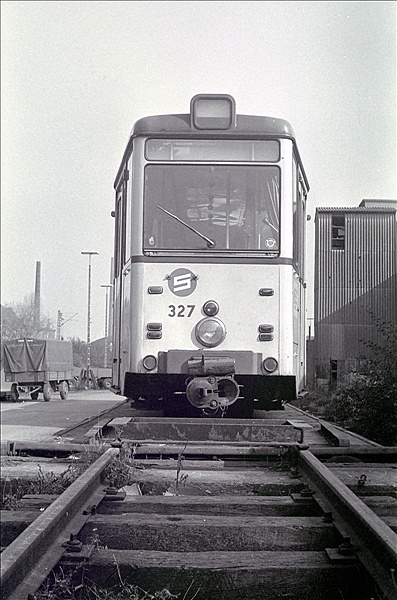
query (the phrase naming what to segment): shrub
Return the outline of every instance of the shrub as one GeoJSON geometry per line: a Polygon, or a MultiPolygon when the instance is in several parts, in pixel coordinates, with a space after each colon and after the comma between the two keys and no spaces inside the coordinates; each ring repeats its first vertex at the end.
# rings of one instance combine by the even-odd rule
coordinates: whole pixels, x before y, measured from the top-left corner
{"type": "Polygon", "coordinates": [[[383,335],[384,341],[382,345],[371,342],[363,342],[372,349],[373,357],[368,363],[367,373],[352,373],[344,377],[339,383],[330,403],[330,416],[336,422],[367,438],[384,445],[397,445],[397,331],[394,324],[377,322],[377,327],[383,335]]]}

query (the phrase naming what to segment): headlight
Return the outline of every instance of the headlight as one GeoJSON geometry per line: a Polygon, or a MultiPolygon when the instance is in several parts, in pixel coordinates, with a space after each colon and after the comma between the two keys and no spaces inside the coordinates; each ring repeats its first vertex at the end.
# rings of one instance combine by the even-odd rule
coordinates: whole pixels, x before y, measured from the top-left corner
{"type": "Polygon", "coordinates": [[[226,334],[226,330],[224,325],[219,319],[213,318],[205,318],[196,325],[195,332],[196,337],[200,344],[206,347],[214,347],[220,344],[225,338],[226,334]]]}

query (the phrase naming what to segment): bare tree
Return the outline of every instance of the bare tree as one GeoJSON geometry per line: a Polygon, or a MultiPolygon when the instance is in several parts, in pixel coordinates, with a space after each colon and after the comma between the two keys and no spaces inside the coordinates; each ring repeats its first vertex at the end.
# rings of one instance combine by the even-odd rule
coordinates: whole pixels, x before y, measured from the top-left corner
{"type": "Polygon", "coordinates": [[[22,302],[5,304],[1,308],[1,337],[3,341],[13,339],[17,339],[27,337],[44,337],[43,332],[51,329],[51,322],[49,317],[41,317],[38,326],[35,317],[35,306],[34,293],[26,296],[22,302]]]}

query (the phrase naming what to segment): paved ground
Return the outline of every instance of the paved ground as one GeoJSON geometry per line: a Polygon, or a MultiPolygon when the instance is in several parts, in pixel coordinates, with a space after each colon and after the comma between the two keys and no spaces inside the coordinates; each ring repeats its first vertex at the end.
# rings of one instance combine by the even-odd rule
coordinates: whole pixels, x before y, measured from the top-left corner
{"type": "Polygon", "coordinates": [[[71,391],[65,400],[54,394],[50,402],[44,402],[40,396],[38,401],[34,401],[21,397],[20,402],[14,403],[8,400],[0,401],[1,417],[1,454],[3,454],[8,441],[51,441],[63,430],[78,424],[85,420],[98,417],[126,400],[124,397],[118,396],[107,390],[89,390],[85,391],[71,391]]]}

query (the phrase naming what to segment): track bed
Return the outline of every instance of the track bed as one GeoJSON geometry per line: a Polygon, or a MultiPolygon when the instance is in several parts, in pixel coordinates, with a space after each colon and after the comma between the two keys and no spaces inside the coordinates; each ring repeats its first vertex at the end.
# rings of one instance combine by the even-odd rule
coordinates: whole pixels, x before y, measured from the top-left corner
{"type": "MultiPolygon", "coordinates": [[[[396,562],[397,490],[395,463],[396,449],[382,447],[298,412],[287,409],[282,416],[271,414],[268,418],[235,422],[217,419],[200,421],[156,419],[124,412],[109,413],[101,424],[85,423],[83,428],[66,431],[67,443],[76,445],[79,436],[94,444],[98,442],[120,446],[130,465],[129,481],[122,491],[112,490],[99,502],[84,498],[84,522],[72,529],[76,537],[62,549],[68,537],[63,530],[58,533],[62,572],[74,571],[77,584],[90,581],[107,588],[128,581],[151,593],[165,589],[185,600],[224,599],[258,599],[367,600],[371,598],[394,599],[396,590],[391,571],[396,562]]],[[[52,509],[49,498],[42,502],[36,497],[25,498],[25,521],[20,514],[18,532],[29,524],[38,508],[52,509]]],[[[20,596],[10,595],[10,600],[26,600],[20,596]]]]}

